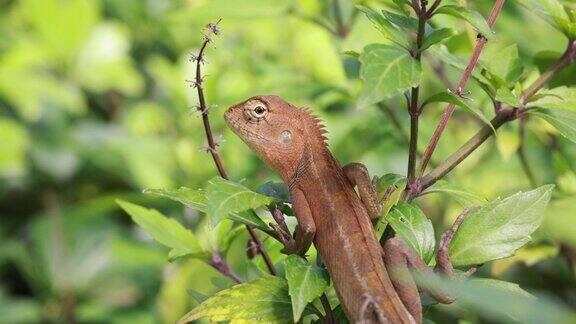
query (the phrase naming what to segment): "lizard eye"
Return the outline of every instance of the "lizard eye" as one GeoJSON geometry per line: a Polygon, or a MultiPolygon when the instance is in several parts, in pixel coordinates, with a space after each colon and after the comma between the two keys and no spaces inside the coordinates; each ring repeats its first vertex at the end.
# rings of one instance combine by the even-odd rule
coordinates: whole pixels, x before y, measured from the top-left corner
{"type": "Polygon", "coordinates": [[[248,108],[244,110],[245,115],[249,122],[256,122],[260,120],[264,119],[268,111],[267,107],[263,104],[259,103],[252,107],[253,108],[248,108]]]}
{"type": "Polygon", "coordinates": [[[267,111],[266,107],[262,105],[256,105],[253,109],[253,114],[255,117],[260,118],[264,117],[267,111]]]}

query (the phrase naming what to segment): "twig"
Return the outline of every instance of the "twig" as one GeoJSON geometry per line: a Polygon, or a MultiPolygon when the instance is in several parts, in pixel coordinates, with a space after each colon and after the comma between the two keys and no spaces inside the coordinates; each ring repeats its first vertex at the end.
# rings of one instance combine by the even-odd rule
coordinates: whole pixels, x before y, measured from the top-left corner
{"type": "Polygon", "coordinates": [[[324,309],[326,314],[324,318],[324,323],[329,324],[336,323],[334,317],[331,307],[331,306],[325,293],[323,293],[320,298],[320,300],[324,309]]]}
{"type": "MultiPolygon", "coordinates": [[[[410,116],[410,137],[408,159],[408,165],[407,176],[409,185],[413,182],[416,176],[415,169],[416,171],[416,165],[418,141],[418,127],[420,111],[418,103],[419,97],[419,86],[411,88],[411,95],[408,109],[410,116]]],[[[426,14],[426,0],[421,0],[419,7],[416,0],[412,2],[415,11],[418,15],[418,28],[416,44],[416,48],[413,52],[413,56],[417,61],[421,61],[421,48],[424,38],[426,22],[428,18],[426,14]]]]}
{"type": "Polygon", "coordinates": [[[237,283],[241,283],[242,279],[235,273],[231,269],[227,263],[222,257],[219,251],[213,251],[212,255],[211,260],[208,264],[217,270],[237,283]]]}
{"type": "Polygon", "coordinates": [[[526,140],[526,130],[527,116],[523,115],[520,119],[519,132],[519,144],[517,152],[524,172],[529,180],[531,186],[535,188],[537,186],[537,182],[534,174],[531,168],[527,158],[525,146],[526,140]]]}
{"type": "MultiPolygon", "coordinates": [[[[408,201],[418,196],[421,192],[433,184],[448,173],[490,137],[495,134],[491,127],[486,125],[476,134],[464,144],[460,148],[437,167],[428,174],[418,180],[414,188],[410,188],[408,195],[408,201]]],[[[530,100],[532,96],[538,92],[546,83],[560,72],[564,68],[573,63],[576,56],[576,40],[569,40],[567,48],[563,55],[525,91],[521,94],[522,102],[522,107],[530,100]]],[[[497,129],[505,123],[521,117],[527,109],[521,108],[503,107],[491,121],[492,127],[497,129]]]]}
{"type": "MultiPolygon", "coordinates": [[[[196,88],[199,100],[199,110],[201,111],[204,128],[211,156],[221,177],[225,179],[229,179],[228,175],[219,156],[214,138],[212,134],[209,118],[209,111],[206,104],[203,88],[203,80],[201,70],[201,66],[204,59],[204,53],[207,46],[212,40],[210,37],[210,33],[216,35],[220,34],[218,25],[220,20],[216,23],[207,24],[209,34],[204,36],[204,41],[198,53],[194,58],[196,62],[195,88],[196,88]]],[[[251,238],[255,243],[259,252],[263,258],[270,273],[276,275],[276,270],[267,252],[262,244],[262,242],[255,232],[252,226],[246,225],[247,230],[251,238]]]]}
{"type": "MultiPolygon", "coordinates": [[[[423,174],[446,127],[448,122],[452,115],[455,109],[455,104],[450,103],[444,111],[440,121],[432,136],[430,141],[425,149],[424,156],[420,164],[419,171],[419,175],[423,174]]],[[[458,83],[454,92],[459,95],[463,92],[466,85],[471,76],[474,69],[477,63],[481,53],[488,39],[483,35],[479,35],[475,48],[462,76],[458,83]]],[[[496,19],[500,12],[505,0],[497,0],[494,5],[487,21],[488,26],[492,28],[496,19]]]]}

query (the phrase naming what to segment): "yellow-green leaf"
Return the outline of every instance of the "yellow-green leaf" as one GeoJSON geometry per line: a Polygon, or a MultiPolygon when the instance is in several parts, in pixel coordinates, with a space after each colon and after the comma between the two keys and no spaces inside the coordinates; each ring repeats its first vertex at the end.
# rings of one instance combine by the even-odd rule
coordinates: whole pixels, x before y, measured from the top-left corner
{"type": "Polygon", "coordinates": [[[288,291],[288,286],[287,281],[279,277],[265,276],[248,283],[240,284],[219,292],[206,300],[188,313],[178,321],[179,324],[186,323],[203,318],[207,318],[212,322],[228,321],[232,324],[265,323],[293,323],[291,300],[288,291]]]}
{"type": "Polygon", "coordinates": [[[152,209],[148,209],[125,201],[118,200],[117,202],[131,217],[135,223],[136,223],[158,242],[170,248],[169,259],[173,259],[184,256],[191,256],[197,258],[201,258],[205,259],[209,257],[209,253],[203,250],[195,235],[180,224],[176,220],[168,218],[156,210],[152,209]]]}
{"type": "Polygon", "coordinates": [[[327,274],[324,270],[317,266],[309,263],[308,261],[297,255],[289,255],[285,260],[285,270],[289,288],[289,293],[292,303],[293,315],[294,321],[298,321],[307,305],[315,299],[321,296],[322,294],[329,285],[329,279],[327,274]]]}

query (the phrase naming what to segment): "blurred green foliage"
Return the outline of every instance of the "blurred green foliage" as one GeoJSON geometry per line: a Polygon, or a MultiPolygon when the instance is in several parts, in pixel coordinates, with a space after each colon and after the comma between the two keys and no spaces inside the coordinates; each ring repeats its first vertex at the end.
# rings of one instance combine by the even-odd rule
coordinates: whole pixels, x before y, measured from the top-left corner
{"type": "MultiPolygon", "coordinates": [[[[330,0],[176,0],[172,1],[56,0],[0,0],[0,323],[58,322],[173,323],[199,302],[198,295],[210,295],[234,284],[202,261],[183,259],[168,264],[167,250],[154,243],[149,235],[137,228],[115,202],[117,198],[160,209],[192,231],[202,244],[226,246],[228,262],[242,278],[257,278],[264,267],[260,259],[246,260],[246,231],[238,231],[224,243],[216,230],[225,233],[233,226],[229,222],[211,231],[207,217],[197,211],[141,192],[143,188],[200,188],[217,173],[207,153],[194,89],[187,82],[195,71],[188,54],[198,50],[204,26],[221,18],[222,35],[207,49],[206,90],[214,130],[223,136],[220,151],[232,179],[246,179],[243,184],[253,189],[276,177],[223,125],[223,108],[255,94],[277,94],[298,105],[311,107],[326,122],[331,149],[341,162],[362,161],[373,174],[406,173],[408,116],[402,96],[387,100],[381,109],[368,102],[362,110],[356,109],[361,95],[360,64],[353,56],[369,44],[386,42],[365,16],[358,14],[353,2],[340,1],[344,23],[350,26],[343,38],[331,34],[309,18],[332,22],[337,19],[330,0]],[[390,110],[400,123],[393,124],[390,110]]],[[[551,296],[574,308],[576,304],[575,278],[562,253],[576,247],[576,214],[573,210],[576,193],[576,147],[541,119],[529,118],[525,148],[537,184],[556,183],[555,195],[542,227],[516,256],[486,264],[479,275],[518,283],[525,290],[551,296]]],[[[511,85],[522,75],[530,81],[564,51],[566,36],[519,4],[535,1],[508,1],[498,20],[495,33],[480,60],[495,73],[489,82],[511,85]],[[497,71],[511,71],[494,59],[505,53],[523,67],[503,76],[497,71]]],[[[449,181],[489,201],[532,187],[516,153],[520,142],[517,122],[499,128],[496,140],[487,143],[450,174],[449,181]]],[[[447,156],[483,124],[459,108],[438,148],[434,163],[447,156]]],[[[439,194],[421,197],[418,204],[437,230],[448,227],[461,209],[458,199],[439,194]]],[[[445,14],[433,19],[437,27],[454,29],[457,33],[443,42],[450,53],[468,57],[476,37],[473,27],[445,14]]],[[[458,69],[439,63],[443,48],[434,48],[434,54],[423,58],[422,99],[448,88],[434,73],[433,66],[440,66],[454,84],[461,74],[458,69]]],[[[474,321],[481,316],[460,305],[430,307],[426,316],[439,322],[462,318],[474,321]]],[[[420,120],[421,143],[428,141],[445,103],[430,102],[420,120]]],[[[468,85],[473,106],[487,116],[492,114],[492,103],[475,81],[468,85]]],[[[576,86],[576,68],[572,65],[551,82],[549,87],[576,86]]],[[[487,1],[470,1],[467,5],[487,17],[492,3],[487,1]]],[[[272,240],[264,241],[272,256],[278,260],[280,245],[272,240]]],[[[376,7],[393,8],[393,1],[355,1],[376,7]]],[[[507,93],[499,93],[501,101],[515,100],[507,93]]],[[[570,32],[562,21],[554,22],[570,32]]],[[[446,31],[439,39],[453,35],[446,31]]]]}

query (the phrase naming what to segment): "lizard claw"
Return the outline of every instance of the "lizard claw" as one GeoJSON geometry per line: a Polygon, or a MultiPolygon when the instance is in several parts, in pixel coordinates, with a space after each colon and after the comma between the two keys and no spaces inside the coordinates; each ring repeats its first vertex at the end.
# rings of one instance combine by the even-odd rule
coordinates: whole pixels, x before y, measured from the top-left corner
{"type": "Polygon", "coordinates": [[[277,224],[273,223],[268,224],[274,229],[274,231],[277,235],[278,240],[284,245],[283,250],[282,248],[281,253],[286,254],[297,254],[298,250],[297,248],[295,239],[285,230],[277,224]]]}

